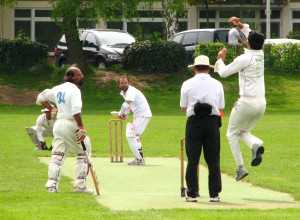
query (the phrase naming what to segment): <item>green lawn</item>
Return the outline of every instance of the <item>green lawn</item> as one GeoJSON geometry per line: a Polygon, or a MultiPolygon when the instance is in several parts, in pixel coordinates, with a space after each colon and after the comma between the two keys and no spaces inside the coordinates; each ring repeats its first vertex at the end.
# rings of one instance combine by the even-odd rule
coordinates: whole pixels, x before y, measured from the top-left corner
{"type": "MultiPolygon", "coordinates": [[[[300,209],[282,209],[265,211],[257,210],[180,210],[154,210],[134,212],[113,212],[99,205],[93,196],[72,193],[71,179],[62,178],[60,187],[62,192],[54,195],[46,193],[44,186],[47,175],[47,167],[38,161],[38,156],[47,156],[50,152],[35,152],[23,128],[30,125],[34,122],[39,111],[38,107],[21,107],[0,105],[0,112],[0,150],[0,219],[6,220],[15,219],[142,219],[259,219],[300,219],[300,209]]],[[[262,166],[254,168],[248,166],[250,174],[247,180],[257,185],[289,193],[300,201],[300,144],[298,140],[300,133],[299,115],[300,103],[300,76],[266,75],[268,103],[268,112],[253,132],[265,140],[266,152],[262,166]]],[[[153,109],[154,116],[143,138],[145,152],[146,156],[158,156],[173,157],[178,155],[180,138],[184,135],[185,118],[178,110],[178,98],[179,87],[182,81],[186,76],[171,76],[164,82],[160,82],[145,91],[153,109]]],[[[121,100],[114,85],[108,85],[101,89],[97,88],[89,79],[83,94],[86,103],[84,121],[93,142],[94,156],[107,156],[108,135],[107,122],[110,118],[108,112],[119,107],[121,100]]],[[[226,92],[227,112],[222,130],[222,147],[221,164],[223,172],[234,175],[235,166],[225,136],[228,114],[236,95],[237,88],[236,79],[223,80],[226,92]]],[[[31,85],[31,81],[27,79],[25,83],[22,77],[14,76],[14,80],[0,75],[0,83],[14,85],[21,89],[31,85]]],[[[246,162],[249,164],[250,153],[246,146],[242,146],[246,162]]],[[[37,80],[41,85],[47,77],[37,80]]]]}

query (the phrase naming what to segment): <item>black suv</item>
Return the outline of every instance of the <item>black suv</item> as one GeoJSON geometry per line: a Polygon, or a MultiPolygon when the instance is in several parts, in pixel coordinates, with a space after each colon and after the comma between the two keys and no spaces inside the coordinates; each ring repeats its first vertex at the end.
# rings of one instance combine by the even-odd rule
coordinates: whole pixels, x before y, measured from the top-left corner
{"type": "MultiPolygon", "coordinates": [[[[120,30],[104,29],[88,29],[86,30],[80,30],[79,34],[83,49],[85,57],[88,63],[95,65],[100,68],[104,68],[112,64],[120,63],[122,59],[122,55],[125,48],[135,42],[135,38],[126,32],[120,30]]],[[[55,49],[55,57],[57,66],[61,66],[67,62],[66,57],[67,49],[68,49],[66,44],[65,35],[63,35],[57,45],[55,49]]]]}
{"type": "Polygon", "coordinates": [[[178,33],[173,36],[171,40],[172,41],[176,42],[183,45],[187,53],[187,57],[188,61],[189,62],[193,61],[193,57],[196,45],[200,43],[218,42],[223,42],[228,43],[228,33],[230,29],[220,28],[216,28],[218,29],[194,29],[181,32],[178,33]]]}

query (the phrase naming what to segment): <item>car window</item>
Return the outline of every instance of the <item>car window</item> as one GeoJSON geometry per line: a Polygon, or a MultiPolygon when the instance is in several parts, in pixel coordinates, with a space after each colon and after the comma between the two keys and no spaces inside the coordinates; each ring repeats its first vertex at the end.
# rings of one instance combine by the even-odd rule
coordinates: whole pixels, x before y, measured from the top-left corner
{"type": "Polygon", "coordinates": [[[213,42],[213,32],[207,31],[202,31],[198,32],[198,38],[197,43],[204,43],[213,42]]]}
{"type": "Polygon", "coordinates": [[[228,41],[228,30],[221,30],[219,31],[215,31],[214,37],[214,41],[224,42],[227,43],[228,41]]]}
{"type": "Polygon", "coordinates": [[[198,37],[198,33],[196,32],[187,32],[189,33],[185,33],[184,35],[182,44],[185,46],[191,46],[196,44],[197,42],[198,37]]]}
{"type": "Polygon", "coordinates": [[[183,36],[183,34],[177,34],[179,35],[175,35],[172,40],[173,41],[177,43],[181,43],[183,36]]]}
{"type": "Polygon", "coordinates": [[[88,33],[86,38],[84,42],[84,47],[89,47],[98,49],[96,48],[98,48],[96,39],[94,35],[90,33],[88,33]]]}

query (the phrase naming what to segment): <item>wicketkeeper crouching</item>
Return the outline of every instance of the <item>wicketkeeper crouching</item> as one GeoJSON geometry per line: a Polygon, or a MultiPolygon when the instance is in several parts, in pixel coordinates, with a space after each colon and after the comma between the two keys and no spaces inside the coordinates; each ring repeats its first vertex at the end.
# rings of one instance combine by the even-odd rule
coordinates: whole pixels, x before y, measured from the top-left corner
{"type": "Polygon", "coordinates": [[[54,136],[52,154],[48,169],[48,179],[46,186],[49,192],[57,192],[61,167],[62,167],[66,153],[72,152],[77,154],[76,173],[76,179],[74,185],[74,190],[77,192],[93,192],[88,190],[86,184],[86,180],[88,172],[88,165],[86,156],[80,143],[83,141],[86,147],[86,152],[90,157],[91,149],[91,143],[89,138],[86,134],[81,118],[82,103],[80,87],[82,85],[84,76],[79,68],[75,67],[70,67],[66,72],[64,79],[65,82],[56,86],[49,90],[45,90],[37,96],[37,104],[45,106],[49,109],[51,109],[50,103],[54,103],[57,107],[57,119],[54,124],[53,131],[54,136]]]}

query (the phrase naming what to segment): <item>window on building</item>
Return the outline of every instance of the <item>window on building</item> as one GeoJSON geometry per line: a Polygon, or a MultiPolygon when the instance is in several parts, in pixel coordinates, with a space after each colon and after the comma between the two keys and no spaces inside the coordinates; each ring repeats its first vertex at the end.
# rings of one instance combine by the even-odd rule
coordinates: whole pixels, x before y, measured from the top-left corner
{"type": "Polygon", "coordinates": [[[221,27],[219,28],[231,28],[231,25],[227,22],[220,22],[219,26],[221,27]]]}
{"type": "Polygon", "coordinates": [[[216,18],[216,11],[214,10],[207,10],[209,11],[204,10],[200,10],[199,13],[199,18],[207,18],[208,15],[208,18],[216,18]]]}
{"type": "MultiPolygon", "coordinates": [[[[271,13],[271,19],[280,19],[281,14],[280,10],[272,10],[271,13]]],[[[260,18],[266,18],[265,10],[261,10],[260,13],[260,18]]]]}
{"type": "Polygon", "coordinates": [[[30,9],[15,9],[14,13],[15,15],[14,23],[15,35],[16,37],[20,33],[22,33],[29,37],[33,41],[37,41],[45,44],[49,46],[49,49],[53,49],[59,40],[62,34],[58,25],[52,20],[51,16],[52,10],[30,9]]]}
{"type": "Polygon", "coordinates": [[[221,18],[225,18],[227,19],[233,16],[241,17],[240,16],[240,11],[238,10],[221,10],[219,13],[219,17],[221,18]]]}
{"type": "Polygon", "coordinates": [[[255,10],[253,9],[243,9],[240,14],[241,16],[241,18],[255,18],[255,10]]]}
{"type": "Polygon", "coordinates": [[[52,15],[52,11],[50,10],[35,10],[35,17],[51,17],[52,15]]]}
{"type": "MultiPolygon", "coordinates": [[[[274,38],[279,38],[280,36],[280,23],[278,22],[271,22],[271,37],[274,38]]],[[[262,23],[261,24],[261,32],[266,35],[266,23],[264,22],[262,23]]]]}
{"type": "Polygon", "coordinates": [[[162,36],[164,32],[164,23],[162,22],[128,22],[128,32],[135,36],[136,38],[141,39],[150,39],[154,37],[155,36],[162,36]]]}
{"type": "Polygon", "coordinates": [[[30,18],[31,16],[31,10],[29,9],[16,9],[15,12],[15,17],[18,18],[30,18]]]}
{"type": "Polygon", "coordinates": [[[200,28],[215,28],[215,23],[213,22],[208,22],[210,23],[204,22],[200,22],[200,28]]]}
{"type": "Polygon", "coordinates": [[[178,31],[178,32],[182,31],[187,30],[187,22],[179,22],[178,31]]]}
{"type": "Polygon", "coordinates": [[[295,19],[300,19],[300,11],[293,11],[292,13],[292,17],[295,19]]]}
{"type": "Polygon", "coordinates": [[[293,31],[296,32],[300,32],[300,23],[293,23],[293,31]]]}
{"type": "Polygon", "coordinates": [[[163,12],[159,10],[139,10],[138,13],[138,17],[151,18],[159,17],[163,17],[163,12]]]}
{"type": "Polygon", "coordinates": [[[31,22],[29,21],[15,21],[15,36],[17,36],[21,34],[27,36],[29,38],[31,38],[31,22]]]}

